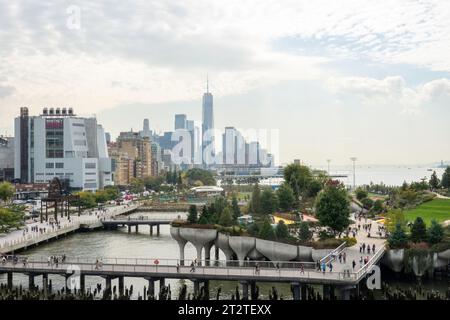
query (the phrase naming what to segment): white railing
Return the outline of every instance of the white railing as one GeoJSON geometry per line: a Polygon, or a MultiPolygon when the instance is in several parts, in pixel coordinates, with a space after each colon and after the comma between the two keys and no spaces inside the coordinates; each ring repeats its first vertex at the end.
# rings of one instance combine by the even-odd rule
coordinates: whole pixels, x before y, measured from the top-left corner
{"type": "Polygon", "coordinates": [[[321,259],[320,260],[319,262],[322,266],[322,263],[327,263],[334,260],[339,253],[345,249],[346,244],[345,240],[344,242],[321,259]]]}
{"type": "Polygon", "coordinates": [[[357,278],[358,280],[366,274],[369,268],[373,266],[385,252],[385,245],[382,245],[380,249],[370,258],[368,262],[357,271],[357,278]]]}

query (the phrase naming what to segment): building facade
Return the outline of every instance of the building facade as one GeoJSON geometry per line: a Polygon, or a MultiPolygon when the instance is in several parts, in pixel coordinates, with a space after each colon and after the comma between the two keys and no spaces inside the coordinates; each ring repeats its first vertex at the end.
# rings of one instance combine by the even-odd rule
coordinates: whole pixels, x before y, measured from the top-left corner
{"type": "Polygon", "coordinates": [[[14,137],[4,137],[0,136],[0,181],[12,181],[14,178],[14,137]]]}
{"type": "Polygon", "coordinates": [[[108,154],[105,131],[95,118],[89,118],[77,117],[73,112],[72,108],[44,108],[42,114],[38,116],[29,116],[27,108],[21,108],[20,116],[15,119],[15,153],[14,158],[15,178],[24,183],[46,183],[56,177],[68,183],[70,188],[94,191],[113,184],[111,172],[111,159],[108,154]]]}
{"type": "Polygon", "coordinates": [[[110,151],[114,164],[114,181],[116,185],[129,185],[133,178],[144,178],[153,175],[152,168],[152,153],[151,142],[148,137],[142,137],[138,132],[121,132],[115,144],[111,144],[110,151]]]}

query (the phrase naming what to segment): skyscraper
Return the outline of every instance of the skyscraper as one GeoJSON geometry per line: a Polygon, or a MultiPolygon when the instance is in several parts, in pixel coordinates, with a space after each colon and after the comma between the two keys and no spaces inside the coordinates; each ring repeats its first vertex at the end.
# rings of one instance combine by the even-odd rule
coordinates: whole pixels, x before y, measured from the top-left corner
{"type": "MultiPolygon", "coordinates": [[[[209,82],[207,78],[207,89],[203,96],[202,107],[202,148],[203,152],[207,145],[212,144],[214,145],[214,137],[213,132],[214,126],[213,103],[213,95],[209,91],[209,82]],[[205,138],[205,132],[208,132],[208,134],[205,138]]],[[[207,164],[211,164],[208,159],[203,159],[205,164],[205,160],[207,164]]],[[[211,154],[214,155],[214,147],[213,148],[211,154]]]]}
{"type": "Polygon", "coordinates": [[[144,130],[140,131],[140,136],[143,137],[151,138],[152,134],[151,129],[150,131],[149,119],[145,118],[143,121],[143,129],[144,130]]]}
{"type": "Polygon", "coordinates": [[[175,130],[180,129],[187,129],[187,119],[186,114],[176,114],[175,117],[175,130]]]}

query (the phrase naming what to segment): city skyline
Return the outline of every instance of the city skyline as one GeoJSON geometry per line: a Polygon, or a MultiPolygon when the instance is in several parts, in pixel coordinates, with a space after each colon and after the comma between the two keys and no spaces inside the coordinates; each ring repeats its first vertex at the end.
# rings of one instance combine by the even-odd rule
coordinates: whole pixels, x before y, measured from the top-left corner
{"type": "Polygon", "coordinates": [[[75,7],[50,1],[24,5],[21,1],[14,3],[2,3],[0,26],[5,32],[1,34],[0,83],[0,133],[13,133],[13,120],[21,107],[28,107],[33,115],[45,107],[73,107],[83,116],[94,115],[115,138],[121,130],[142,130],[142,118],[149,118],[152,129],[162,132],[172,130],[174,114],[186,114],[189,119],[201,120],[205,76],[210,75],[210,90],[214,95],[214,126],[222,130],[226,127],[280,129],[280,163],[286,163],[298,158],[312,165],[326,165],[326,159],[332,159],[331,165],[350,164],[349,157],[358,156],[358,163],[377,164],[432,163],[450,159],[450,150],[445,148],[450,131],[448,120],[450,116],[450,63],[445,53],[450,50],[449,27],[450,12],[448,3],[405,1],[392,9],[385,3],[356,2],[346,1],[345,5],[286,1],[282,6],[270,1],[258,6],[251,1],[247,4],[233,3],[226,6],[214,1],[175,4],[141,2],[128,6],[94,4],[80,0],[75,7]],[[121,28],[112,23],[116,18],[121,28]],[[140,35],[130,39],[129,34],[140,35]]]}

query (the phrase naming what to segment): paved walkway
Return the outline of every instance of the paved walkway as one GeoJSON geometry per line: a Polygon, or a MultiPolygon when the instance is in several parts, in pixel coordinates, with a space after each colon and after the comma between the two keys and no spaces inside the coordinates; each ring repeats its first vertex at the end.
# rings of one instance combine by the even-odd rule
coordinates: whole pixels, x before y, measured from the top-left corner
{"type": "MultiPolygon", "coordinates": [[[[70,220],[66,217],[62,217],[58,216],[59,225],[53,224],[46,222],[40,223],[39,218],[27,221],[26,225],[19,230],[15,230],[5,234],[0,234],[0,252],[8,251],[8,247],[17,245],[21,243],[26,243],[33,239],[38,243],[40,238],[46,239],[53,234],[59,233],[64,233],[64,230],[70,231],[78,229],[81,224],[93,224],[99,222],[104,219],[109,219],[124,212],[124,210],[131,207],[127,205],[122,205],[118,206],[106,207],[105,210],[85,210],[79,218],[75,213],[71,215],[70,220]]],[[[49,217],[54,215],[49,214],[49,217]]]]}
{"type": "Polygon", "coordinates": [[[363,259],[367,257],[369,261],[378,250],[384,247],[386,240],[385,238],[380,238],[377,234],[379,226],[383,225],[370,219],[360,218],[362,219],[356,218],[353,215],[352,219],[357,222],[349,227],[353,229],[358,229],[358,223],[361,227],[357,234],[356,233],[357,244],[351,247],[346,247],[342,252],[346,254],[346,263],[340,263],[336,256],[336,261],[332,262],[333,267],[333,271],[343,272],[345,270],[350,270],[350,272],[355,272],[362,268],[364,263],[360,263],[361,256],[363,259]],[[371,237],[369,238],[367,233],[363,228],[364,224],[371,224],[371,237]],[[366,244],[366,249],[365,253],[360,252],[360,247],[363,243],[366,244]],[[353,270],[352,263],[354,260],[357,264],[353,270]],[[370,255],[367,251],[367,246],[370,246],[370,255]],[[375,252],[372,251],[373,244],[375,244],[375,252]]]}

